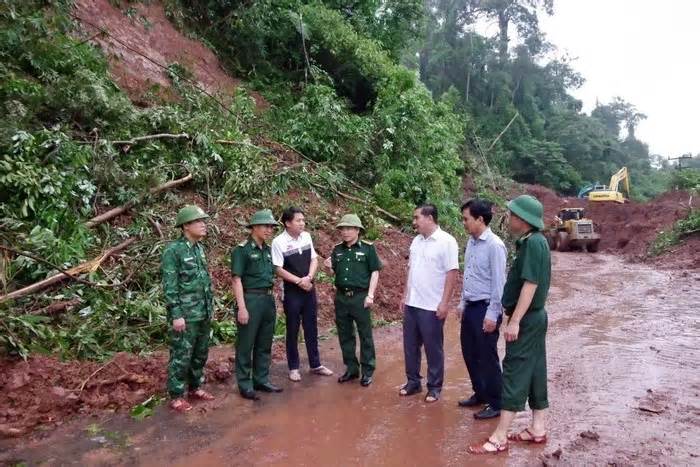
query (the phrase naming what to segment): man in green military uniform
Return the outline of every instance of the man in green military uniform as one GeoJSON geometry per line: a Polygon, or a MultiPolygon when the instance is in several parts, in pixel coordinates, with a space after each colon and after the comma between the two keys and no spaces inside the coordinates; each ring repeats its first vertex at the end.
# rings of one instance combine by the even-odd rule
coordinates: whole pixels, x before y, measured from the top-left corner
{"type": "Polygon", "coordinates": [[[179,412],[189,411],[192,407],[184,397],[186,387],[190,392],[190,397],[203,400],[211,400],[215,398],[200,387],[204,381],[203,372],[208,356],[210,326],[213,310],[213,293],[204,250],[201,241],[207,234],[207,226],[205,221],[209,216],[198,206],[190,205],[182,208],[177,214],[176,227],[182,228],[182,236],[167,246],[163,252],[161,264],[162,281],[167,311],[168,322],[172,327],[170,333],[170,357],[168,367],[167,389],[171,398],[170,407],[179,412]]]}
{"type": "Polygon", "coordinates": [[[498,427],[484,444],[470,447],[470,452],[477,454],[496,453],[507,450],[509,441],[540,444],[546,442],[545,412],[548,407],[546,356],[545,340],[548,322],[545,306],[550,283],[551,269],[550,251],[546,240],[541,231],[544,227],[542,204],[533,196],[521,195],[508,203],[510,231],[519,237],[516,243],[516,258],[509,272],[502,297],[502,304],[509,319],[504,332],[506,343],[506,353],[503,362],[503,377],[502,408],[498,427]],[[519,433],[507,433],[517,412],[524,410],[527,401],[533,412],[531,425],[519,433]]]}
{"type": "Polygon", "coordinates": [[[337,381],[343,383],[358,378],[361,370],[361,385],[366,387],[371,384],[376,362],[371,323],[370,308],[374,302],[374,296],[382,266],[373,244],[359,238],[360,231],[365,229],[356,214],[346,214],[337,225],[343,241],[335,246],[330,257],[326,260],[325,265],[334,271],[336,288],[335,307],[336,325],[344,363],[347,367],[345,372],[337,381]],[[356,341],[354,329],[356,324],[360,342],[360,363],[355,354],[356,341]]]}
{"type": "Polygon", "coordinates": [[[231,254],[231,271],[234,277],[234,289],[236,300],[236,317],[238,324],[238,330],[236,344],[236,376],[240,394],[244,399],[259,400],[255,390],[266,392],[279,392],[283,390],[268,381],[271,358],[271,350],[275,327],[276,317],[275,299],[272,292],[274,273],[270,246],[266,243],[271,237],[277,224],[270,210],[260,210],[253,215],[248,225],[250,232],[249,238],[234,248],[231,254]]]}

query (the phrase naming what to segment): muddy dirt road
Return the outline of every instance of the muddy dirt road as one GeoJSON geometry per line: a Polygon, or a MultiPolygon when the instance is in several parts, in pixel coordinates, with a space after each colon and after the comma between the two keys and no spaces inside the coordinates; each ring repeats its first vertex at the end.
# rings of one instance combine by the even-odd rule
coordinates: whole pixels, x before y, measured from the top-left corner
{"type": "MultiPolygon", "coordinates": [[[[389,326],[376,331],[378,366],[375,382],[369,389],[355,384],[338,385],[333,378],[305,376],[303,382],[293,386],[285,377],[285,362],[276,362],[272,378],[286,388],[282,395],[265,395],[257,404],[240,399],[229,384],[209,386],[220,398],[212,403],[200,404],[186,416],[175,416],[161,406],[151,418],[138,422],[118,414],[66,424],[42,439],[6,441],[0,444],[0,463],[25,462],[34,464],[251,465],[449,465],[542,465],[542,461],[563,465],[638,464],[700,465],[700,319],[700,271],[686,272],[655,270],[643,265],[624,263],[616,256],[567,253],[554,255],[555,278],[549,300],[550,326],[548,344],[550,404],[550,442],[546,447],[532,448],[514,445],[507,455],[475,459],[466,452],[466,445],[487,435],[496,422],[475,422],[470,410],[457,408],[457,401],[471,392],[459,349],[457,324],[452,316],[446,325],[446,384],[441,402],[426,406],[421,397],[399,398],[396,394],[404,379],[400,326],[389,326]]],[[[336,337],[330,334],[322,346],[327,365],[342,371],[336,337]]],[[[527,425],[525,413],[516,420],[516,429],[527,425]]]]}

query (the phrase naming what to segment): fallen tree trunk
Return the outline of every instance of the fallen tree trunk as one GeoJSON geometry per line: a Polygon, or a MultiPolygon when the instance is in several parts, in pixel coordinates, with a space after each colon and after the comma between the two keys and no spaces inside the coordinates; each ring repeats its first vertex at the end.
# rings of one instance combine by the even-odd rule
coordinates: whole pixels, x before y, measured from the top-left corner
{"type": "Polygon", "coordinates": [[[382,208],[375,205],[368,201],[340,191],[330,186],[324,187],[312,183],[313,186],[321,190],[329,190],[346,199],[368,205],[372,206],[375,210],[383,214],[396,222],[400,222],[402,220],[400,218],[387,211],[382,208]]]}
{"type": "Polygon", "coordinates": [[[76,279],[76,275],[88,272],[94,272],[106,259],[115,254],[121,252],[137,240],[137,237],[131,237],[109,249],[99,257],[79,265],[66,271],[62,271],[48,278],[23,288],[4,295],[0,296],[0,303],[8,300],[22,297],[44,289],[48,287],[62,282],[68,279],[76,279]]]}
{"type": "Polygon", "coordinates": [[[57,302],[36,310],[31,311],[30,314],[37,315],[52,316],[63,312],[69,310],[83,302],[82,299],[78,299],[66,300],[57,302]]]}
{"type": "MultiPolygon", "coordinates": [[[[85,224],[89,229],[93,227],[122,214],[131,208],[139,202],[142,198],[138,198],[130,201],[121,206],[114,208],[87,221],[85,224]]],[[[182,178],[170,181],[166,183],[150,189],[149,192],[152,195],[181,185],[193,179],[192,174],[189,174],[182,178]]]]}
{"type": "Polygon", "coordinates": [[[173,134],[164,133],[160,134],[148,135],[137,137],[135,137],[130,140],[116,141],[110,142],[114,145],[133,145],[139,142],[156,139],[191,139],[190,135],[185,133],[177,134],[173,134]]]}

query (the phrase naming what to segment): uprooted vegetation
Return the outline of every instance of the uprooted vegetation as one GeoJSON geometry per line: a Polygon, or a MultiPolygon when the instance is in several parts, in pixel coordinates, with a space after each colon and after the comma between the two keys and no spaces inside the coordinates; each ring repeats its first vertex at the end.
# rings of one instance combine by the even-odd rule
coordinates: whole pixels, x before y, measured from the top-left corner
{"type": "MultiPolygon", "coordinates": [[[[6,118],[0,121],[0,268],[0,344],[12,358],[2,362],[11,377],[0,385],[13,399],[0,409],[0,429],[19,425],[24,429],[56,420],[53,412],[36,415],[52,403],[60,416],[89,410],[125,408],[163,387],[163,355],[156,351],[166,342],[166,327],[158,266],[164,244],[179,234],[173,226],[175,211],[185,203],[197,202],[213,216],[207,244],[216,293],[213,345],[234,341],[228,250],[246,236],[245,219],[257,208],[270,207],[277,213],[290,202],[304,207],[320,254],[329,255],[335,240],[334,223],[347,210],[359,213],[386,264],[374,311],[377,322],[395,320],[410,238],[404,231],[414,204],[428,199],[439,205],[443,222],[456,235],[462,234],[457,208],[464,195],[488,197],[502,207],[506,198],[520,190],[492,168],[517,155],[504,125],[512,118],[520,136],[529,132],[511,114],[488,114],[489,124],[473,121],[454,90],[434,99],[413,71],[397,64],[402,42],[416,31],[399,27],[384,35],[369,22],[374,15],[350,17],[332,2],[268,1],[250,3],[173,1],[157,2],[8,0],[0,11],[0,98],[6,118]],[[250,79],[248,85],[225,74],[222,63],[250,79]],[[116,364],[103,362],[119,352],[148,353],[150,357],[119,356],[116,364]],[[89,361],[64,364],[35,352],[89,361]],[[475,133],[481,130],[492,143],[482,147],[475,133]],[[165,21],[166,13],[180,29],[165,21]],[[49,391],[52,399],[40,400],[49,391]]],[[[331,277],[321,272],[318,281],[321,325],[333,322],[331,277]]],[[[227,355],[217,359],[208,377],[224,378],[227,355]]],[[[284,335],[284,321],[280,318],[276,335],[284,335]]],[[[499,216],[493,226],[501,232],[504,219],[499,216]]],[[[418,2],[405,2],[407,15],[418,2]]],[[[545,173],[546,162],[531,166],[545,173]]]]}
{"type": "MultiPolygon", "coordinates": [[[[166,98],[154,87],[149,107],[137,108],[112,80],[107,61],[89,40],[96,30],[77,22],[69,1],[45,6],[42,1],[9,2],[9,10],[2,13],[0,42],[3,109],[9,117],[0,124],[2,151],[0,162],[2,234],[2,282],[6,295],[0,298],[1,343],[8,350],[26,357],[31,352],[56,352],[64,357],[103,358],[120,351],[141,352],[160,347],[167,337],[158,271],[159,256],[166,241],[177,234],[172,227],[174,211],[186,201],[199,201],[215,218],[207,245],[214,252],[212,268],[223,278],[228,249],[245,235],[242,225],[218,225],[219,214],[243,218],[256,207],[282,208],[292,191],[315,194],[298,202],[328,206],[323,197],[339,199],[336,215],[349,208],[365,217],[371,239],[387,235],[387,220],[404,221],[414,203],[430,197],[454,215],[459,191],[458,124],[445,105],[436,102],[410,72],[395,65],[378,48],[356,34],[331,12],[321,9],[324,16],[308,20],[320,32],[324,21],[331,20],[346,36],[341,44],[328,43],[357,63],[363,63],[363,53],[373,57],[373,74],[367,75],[380,91],[373,116],[365,118],[354,115],[321,76],[294,98],[290,89],[278,94],[272,111],[260,114],[253,99],[243,86],[237,86],[231,95],[217,97],[203,91],[183,64],[167,63],[162,70],[171,86],[166,98]],[[21,289],[50,277],[64,286],[24,293],[21,289]],[[108,249],[126,242],[125,250],[104,256],[108,249]],[[417,179],[411,167],[430,175],[417,179]]],[[[222,284],[217,295],[214,343],[232,341],[236,332],[230,318],[232,295],[222,284]]],[[[332,230],[334,217],[311,219],[311,227],[332,230]]]]}

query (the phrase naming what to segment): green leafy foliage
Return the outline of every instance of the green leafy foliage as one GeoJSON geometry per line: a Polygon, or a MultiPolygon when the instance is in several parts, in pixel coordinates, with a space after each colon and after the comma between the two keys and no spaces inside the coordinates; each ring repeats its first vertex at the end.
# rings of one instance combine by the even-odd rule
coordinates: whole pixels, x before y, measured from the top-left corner
{"type": "Polygon", "coordinates": [[[163,403],[165,399],[156,395],[152,395],[141,403],[133,407],[130,412],[131,417],[136,420],[142,420],[153,415],[155,408],[159,405],[163,403]]]}
{"type": "Polygon", "coordinates": [[[657,256],[667,251],[672,247],[682,242],[684,238],[692,235],[696,236],[700,234],[700,210],[693,208],[685,218],[676,222],[671,230],[660,233],[650,247],[648,252],[650,256],[657,256]]]}

